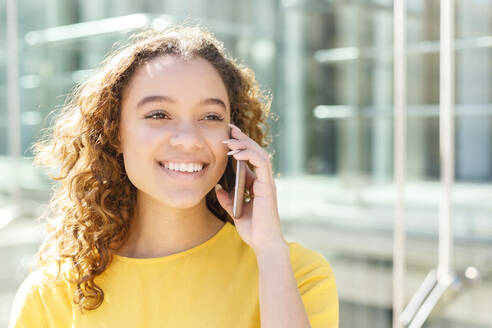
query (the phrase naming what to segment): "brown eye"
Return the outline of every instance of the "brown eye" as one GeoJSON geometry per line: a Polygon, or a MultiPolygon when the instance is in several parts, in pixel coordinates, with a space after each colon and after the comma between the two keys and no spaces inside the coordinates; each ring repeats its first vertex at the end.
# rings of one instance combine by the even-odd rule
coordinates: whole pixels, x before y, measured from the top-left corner
{"type": "Polygon", "coordinates": [[[205,116],[206,121],[207,120],[212,120],[221,121],[224,119],[220,116],[215,114],[209,114],[205,116]],[[210,118],[211,116],[211,119],[208,119],[206,118],[210,118]]]}
{"type": "Polygon", "coordinates": [[[146,118],[153,119],[163,119],[165,115],[166,116],[168,115],[162,112],[152,112],[154,113],[150,113],[147,117],[146,115],[146,118]]]}

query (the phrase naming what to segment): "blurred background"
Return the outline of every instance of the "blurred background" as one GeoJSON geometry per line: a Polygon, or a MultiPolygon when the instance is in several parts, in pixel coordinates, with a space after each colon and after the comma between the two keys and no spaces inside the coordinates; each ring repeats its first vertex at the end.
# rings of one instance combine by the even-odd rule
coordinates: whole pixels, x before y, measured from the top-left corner
{"type": "MultiPolygon", "coordinates": [[[[336,276],[340,302],[340,327],[392,327],[393,222],[395,217],[395,185],[393,181],[393,2],[389,0],[203,0],[192,1],[172,0],[0,0],[0,327],[6,327],[14,294],[28,273],[28,267],[43,238],[43,223],[36,220],[48,202],[53,184],[43,171],[32,167],[29,147],[52,122],[49,113],[63,104],[72,87],[86,78],[117,41],[125,41],[134,30],[147,26],[161,28],[187,19],[207,26],[234,56],[254,70],[261,85],[273,92],[273,109],[280,119],[272,121],[274,164],[282,225],[287,240],[296,241],[323,254],[331,264],[336,276]],[[9,11],[8,1],[17,5],[16,12],[9,11]],[[7,30],[9,14],[13,22],[7,30]],[[8,76],[9,65],[15,66],[8,76]]],[[[492,0],[456,0],[455,35],[456,42],[455,185],[453,189],[454,232],[453,266],[459,275],[474,279],[476,283],[463,283],[459,291],[447,296],[433,311],[425,327],[492,328],[492,0]]],[[[438,225],[440,192],[439,121],[439,0],[407,0],[407,93],[406,230],[407,242],[405,256],[407,268],[403,293],[407,303],[429,271],[437,266],[438,225]]]]}

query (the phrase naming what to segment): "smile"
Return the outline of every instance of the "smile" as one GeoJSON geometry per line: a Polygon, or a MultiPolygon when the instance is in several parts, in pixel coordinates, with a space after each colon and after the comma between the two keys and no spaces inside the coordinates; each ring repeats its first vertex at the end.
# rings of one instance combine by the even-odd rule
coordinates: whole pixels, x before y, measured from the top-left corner
{"type": "Polygon", "coordinates": [[[202,170],[204,164],[200,163],[185,163],[165,162],[160,162],[161,165],[171,170],[185,172],[194,172],[202,170]]]}
{"type": "Polygon", "coordinates": [[[189,179],[193,180],[199,178],[203,176],[208,167],[208,164],[198,164],[192,168],[196,164],[191,164],[192,166],[186,166],[183,168],[183,166],[175,166],[171,163],[172,164],[158,162],[159,167],[170,177],[174,178],[189,179]],[[194,168],[199,170],[194,172],[194,168]],[[181,170],[179,169],[184,168],[181,170]]]}

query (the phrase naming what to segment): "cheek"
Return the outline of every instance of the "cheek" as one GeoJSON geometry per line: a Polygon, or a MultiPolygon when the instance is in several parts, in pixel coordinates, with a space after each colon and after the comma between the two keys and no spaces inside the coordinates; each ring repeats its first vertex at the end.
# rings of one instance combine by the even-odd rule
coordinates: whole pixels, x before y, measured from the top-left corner
{"type": "Polygon", "coordinates": [[[216,157],[221,159],[224,160],[227,158],[227,152],[230,151],[229,147],[224,143],[222,141],[230,139],[230,137],[227,132],[221,131],[223,132],[219,133],[212,139],[209,138],[209,144],[213,145],[214,151],[216,155],[216,157]]]}
{"type": "Polygon", "coordinates": [[[158,137],[155,132],[150,129],[138,128],[136,125],[128,129],[124,130],[122,141],[122,149],[125,166],[128,174],[137,175],[142,175],[142,167],[154,164],[153,160],[155,157],[156,142],[158,137]]]}
{"type": "Polygon", "coordinates": [[[200,137],[212,148],[217,157],[217,153],[223,154],[221,153],[226,153],[229,151],[227,145],[221,142],[225,140],[230,139],[230,128],[224,124],[224,125],[220,124],[220,126],[214,126],[205,124],[205,125],[200,126],[200,137]]]}
{"type": "Polygon", "coordinates": [[[217,172],[220,171],[221,175],[226,168],[228,156],[227,154],[230,150],[228,146],[221,141],[229,139],[228,131],[225,129],[221,129],[223,130],[218,132],[213,134],[214,135],[209,134],[207,138],[207,143],[212,149],[213,154],[215,159],[217,172]]]}
{"type": "Polygon", "coordinates": [[[224,140],[230,139],[231,137],[230,133],[230,129],[228,126],[224,126],[219,129],[216,129],[214,132],[213,136],[216,141],[223,145],[225,144],[221,143],[224,140]]]}
{"type": "Polygon", "coordinates": [[[158,130],[142,126],[134,125],[124,130],[123,141],[123,149],[125,149],[129,152],[145,152],[145,150],[150,148],[153,144],[157,142],[160,135],[158,130]]]}

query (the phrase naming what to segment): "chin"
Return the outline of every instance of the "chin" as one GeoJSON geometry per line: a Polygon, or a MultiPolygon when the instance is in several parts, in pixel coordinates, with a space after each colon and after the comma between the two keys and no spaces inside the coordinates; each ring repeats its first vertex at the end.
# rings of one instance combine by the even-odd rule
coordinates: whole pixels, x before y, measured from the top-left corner
{"type": "Polygon", "coordinates": [[[183,209],[191,208],[197,206],[205,197],[206,196],[200,197],[192,197],[190,194],[190,197],[166,197],[168,198],[162,201],[167,204],[169,206],[174,208],[183,209]]]}

